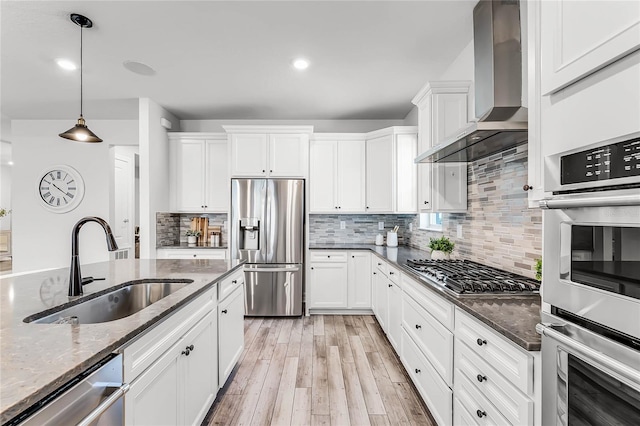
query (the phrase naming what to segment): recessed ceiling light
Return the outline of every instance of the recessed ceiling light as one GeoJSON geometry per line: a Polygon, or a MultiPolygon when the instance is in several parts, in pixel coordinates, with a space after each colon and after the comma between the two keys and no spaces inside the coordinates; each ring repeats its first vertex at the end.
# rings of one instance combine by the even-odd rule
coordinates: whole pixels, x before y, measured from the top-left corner
{"type": "Polygon", "coordinates": [[[309,64],[309,61],[305,59],[301,58],[300,58],[293,60],[293,65],[296,69],[300,70],[304,70],[308,68],[309,64]]]}
{"type": "Polygon", "coordinates": [[[13,161],[8,161],[8,163],[7,164],[11,166],[15,164],[14,163],[13,161]]]}
{"type": "Polygon", "coordinates": [[[58,66],[66,70],[72,71],[77,69],[77,67],[72,61],[65,59],[57,59],[56,62],[58,66]]]}
{"type": "Polygon", "coordinates": [[[145,64],[140,62],[127,60],[123,62],[123,66],[128,70],[134,73],[141,75],[148,76],[152,76],[156,74],[155,70],[149,66],[145,64]]]}

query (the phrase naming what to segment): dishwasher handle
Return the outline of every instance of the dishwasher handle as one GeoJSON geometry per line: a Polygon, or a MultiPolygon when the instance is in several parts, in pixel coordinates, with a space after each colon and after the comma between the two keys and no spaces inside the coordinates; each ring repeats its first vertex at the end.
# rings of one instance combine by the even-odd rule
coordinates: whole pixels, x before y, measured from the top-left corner
{"type": "Polygon", "coordinates": [[[87,426],[97,419],[105,412],[129,390],[130,386],[128,383],[124,383],[119,387],[108,397],[102,402],[90,413],[79,422],[76,426],[87,426]]]}
{"type": "Polygon", "coordinates": [[[273,267],[255,267],[245,266],[245,272],[296,272],[300,270],[300,266],[273,267]]]}

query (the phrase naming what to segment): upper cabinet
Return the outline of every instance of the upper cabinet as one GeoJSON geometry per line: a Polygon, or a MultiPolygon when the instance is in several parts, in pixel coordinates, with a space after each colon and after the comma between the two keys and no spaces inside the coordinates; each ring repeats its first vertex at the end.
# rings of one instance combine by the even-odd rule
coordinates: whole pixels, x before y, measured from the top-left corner
{"type": "Polygon", "coordinates": [[[360,213],[365,211],[365,134],[315,134],[310,144],[310,213],[360,213]]]}
{"type": "Polygon", "coordinates": [[[171,210],[181,212],[227,212],[229,203],[228,143],[226,134],[220,133],[177,133],[169,133],[170,143],[170,196],[171,210]]]}
{"type": "Polygon", "coordinates": [[[554,0],[556,1],[541,1],[541,73],[541,90],[543,95],[555,92],[569,85],[626,55],[640,48],[640,2],[623,0],[597,1],[554,0]]]}
{"type": "Polygon", "coordinates": [[[308,173],[308,159],[309,137],[313,130],[313,126],[222,126],[229,135],[231,154],[231,177],[290,177],[305,178],[308,173]]]}
{"type": "MultiPolygon", "coordinates": [[[[419,139],[419,154],[453,136],[468,123],[469,93],[470,81],[448,81],[444,82],[428,82],[412,101],[418,107],[419,139]]],[[[467,163],[462,163],[420,164],[418,168],[418,179],[419,185],[418,208],[421,212],[462,212],[467,210],[467,163]]]]}
{"type": "Polygon", "coordinates": [[[389,134],[381,136],[368,138],[366,142],[366,211],[370,213],[393,213],[394,177],[393,150],[393,136],[389,134]]]}

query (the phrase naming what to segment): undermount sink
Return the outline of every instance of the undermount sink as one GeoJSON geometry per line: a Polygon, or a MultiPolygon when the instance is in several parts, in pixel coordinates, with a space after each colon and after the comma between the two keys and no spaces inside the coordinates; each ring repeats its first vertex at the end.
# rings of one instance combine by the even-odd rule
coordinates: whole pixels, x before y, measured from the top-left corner
{"type": "Polygon", "coordinates": [[[24,319],[28,323],[78,324],[102,323],[121,319],[136,313],[193,282],[193,280],[168,280],[160,282],[149,282],[145,281],[135,282],[101,295],[89,299],[69,307],[44,316],[37,314],[24,319]]]}

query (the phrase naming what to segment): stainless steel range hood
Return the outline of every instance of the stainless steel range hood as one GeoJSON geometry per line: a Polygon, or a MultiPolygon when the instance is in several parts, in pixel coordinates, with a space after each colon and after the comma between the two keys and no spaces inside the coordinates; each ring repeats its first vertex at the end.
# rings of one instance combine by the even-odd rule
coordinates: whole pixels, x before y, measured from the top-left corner
{"type": "Polygon", "coordinates": [[[497,153],[524,143],[528,140],[527,108],[522,106],[523,81],[520,12],[519,0],[481,0],[474,9],[475,110],[479,120],[456,132],[456,136],[444,141],[416,158],[415,163],[452,162],[470,162],[497,153]]]}

